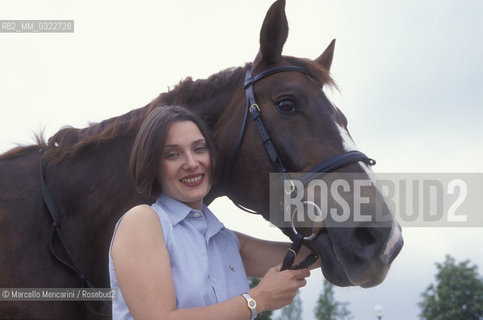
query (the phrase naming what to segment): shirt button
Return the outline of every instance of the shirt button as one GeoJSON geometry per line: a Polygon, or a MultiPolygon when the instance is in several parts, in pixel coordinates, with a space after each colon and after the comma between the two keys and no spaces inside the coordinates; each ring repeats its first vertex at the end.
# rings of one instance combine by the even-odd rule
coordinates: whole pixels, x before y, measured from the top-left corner
{"type": "Polygon", "coordinates": [[[201,213],[197,211],[194,212],[194,217],[200,217],[201,215],[201,213]]]}
{"type": "Polygon", "coordinates": [[[215,277],[214,276],[212,279],[213,283],[215,283],[216,285],[217,281],[215,277]]]}

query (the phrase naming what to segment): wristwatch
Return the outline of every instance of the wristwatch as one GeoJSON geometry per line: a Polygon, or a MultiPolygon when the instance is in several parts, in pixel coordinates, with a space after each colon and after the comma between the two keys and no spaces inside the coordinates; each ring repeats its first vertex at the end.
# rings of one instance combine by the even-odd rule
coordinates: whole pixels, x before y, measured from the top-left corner
{"type": "Polygon", "coordinates": [[[247,307],[248,307],[251,313],[251,317],[250,320],[254,320],[257,316],[257,312],[256,307],[257,305],[255,300],[247,293],[244,293],[240,295],[245,299],[247,303],[247,307]]]}

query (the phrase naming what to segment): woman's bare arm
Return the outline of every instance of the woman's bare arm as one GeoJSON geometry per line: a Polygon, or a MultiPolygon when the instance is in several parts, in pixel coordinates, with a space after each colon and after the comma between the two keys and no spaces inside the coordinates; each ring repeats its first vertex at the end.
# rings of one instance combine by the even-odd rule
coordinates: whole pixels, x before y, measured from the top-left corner
{"type": "MultiPolygon", "coordinates": [[[[176,298],[168,251],[165,244],[162,228],[155,212],[149,206],[139,206],[132,209],[125,215],[118,228],[113,243],[111,252],[118,281],[125,301],[131,313],[135,319],[163,319],[168,320],[201,319],[209,319],[214,320],[221,319],[246,320],[250,318],[250,312],[243,297],[238,296],[218,304],[196,308],[176,309],[176,298]]],[[[307,270],[289,271],[280,272],[277,268],[272,268],[256,288],[250,289],[249,293],[257,302],[257,308],[258,312],[280,308],[291,302],[298,289],[307,283],[304,278],[309,275],[307,270]]]]}

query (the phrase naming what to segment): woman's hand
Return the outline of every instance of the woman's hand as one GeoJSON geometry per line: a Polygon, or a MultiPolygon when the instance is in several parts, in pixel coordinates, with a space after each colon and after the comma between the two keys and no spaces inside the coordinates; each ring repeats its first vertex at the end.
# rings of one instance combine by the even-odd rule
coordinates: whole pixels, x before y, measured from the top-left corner
{"type": "MultiPolygon", "coordinates": [[[[246,270],[247,276],[259,278],[263,277],[271,267],[278,264],[283,261],[286,254],[291,245],[289,242],[280,242],[264,240],[252,237],[239,232],[235,232],[240,242],[240,253],[246,270]]],[[[295,264],[299,264],[311,251],[308,247],[302,246],[294,261],[295,264]]],[[[320,268],[320,259],[319,259],[309,267],[311,269],[320,268]]]]}
{"type": "Polygon", "coordinates": [[[261,312],[269,310],[273,310],[281,308],[291,303],[298,292],[298,289],[306,285],[306,277],[310,276],[309,269],[289,270],[280,271],[281,265],[278,266],[270,268],[256,287],[249,290],[249,293],[256,302],[257,304],[257,312],[261,312]]]}

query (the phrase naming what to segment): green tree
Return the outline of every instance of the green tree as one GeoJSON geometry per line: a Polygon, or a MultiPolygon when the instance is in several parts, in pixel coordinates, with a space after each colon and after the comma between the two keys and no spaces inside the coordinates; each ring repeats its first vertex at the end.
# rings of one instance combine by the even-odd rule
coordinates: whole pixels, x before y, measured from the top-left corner
{"type": "Polygon", "coordinates": [[[352,319],[350,312],[347,308],[349,302],[340,302],[335,300],[334,294],[333,285],[324,279],[323,286],[323,290],[318,299],[317,304],[314,310],[315,316],[317,320],[347,320],[352,319]]]}
{"type": "Polygon", "coordinates": [[[430,285],[422,294],[423,299],[418,305],[423,309],[420,315],[421,319],[432,320],[478,320],[483,318],[483,280],[478,274],[478,269],[476,265],[469,266],[469,260],[456,264],[453,257],[447,255],[445,260],[442,264],[436,263],[438,271],[436,278],[436,283],[430,285]]]}
{"type": "MultiPolygon", "coordinates": [[[[266,311],[257,315],[257,320],[271,320],[272,312],[273,311],[266,311]]],[[[257,278],[249,277],[248,279],[249,287],[252,288],[258,285],[261,279],[257,278]]]]}
{"type": "Polygon", "coordinates": [[[282,308],[281,313],[277,320],[302,320],[302,301],[299,295],[300,294],[297,294],[292,303],[282,308]]]}

